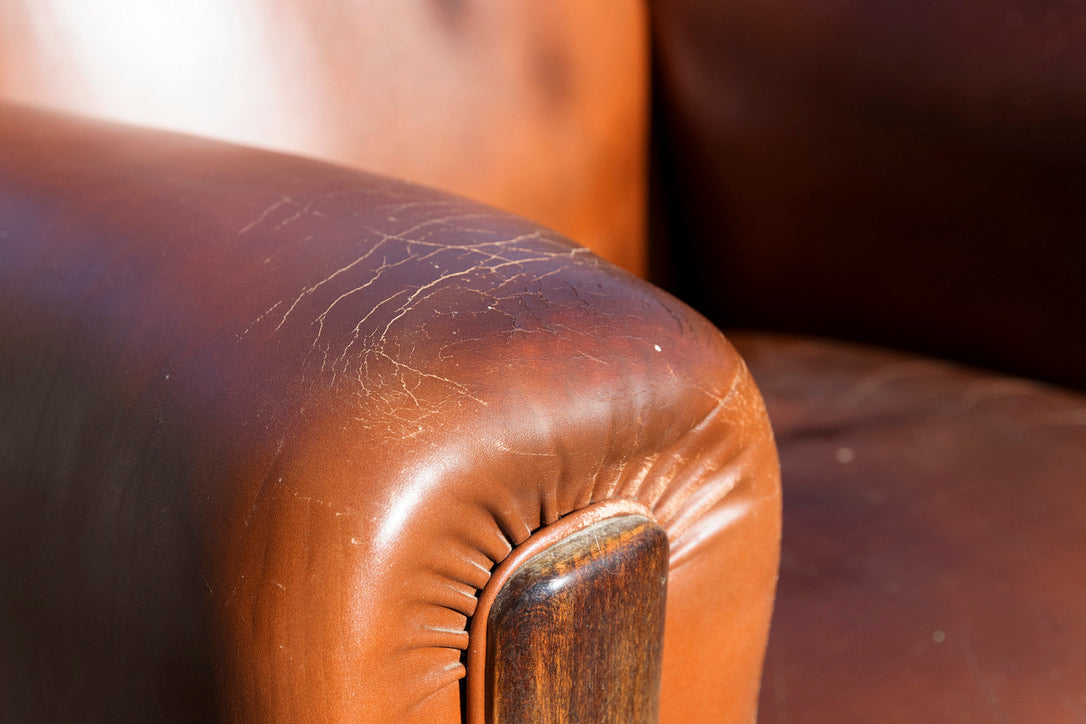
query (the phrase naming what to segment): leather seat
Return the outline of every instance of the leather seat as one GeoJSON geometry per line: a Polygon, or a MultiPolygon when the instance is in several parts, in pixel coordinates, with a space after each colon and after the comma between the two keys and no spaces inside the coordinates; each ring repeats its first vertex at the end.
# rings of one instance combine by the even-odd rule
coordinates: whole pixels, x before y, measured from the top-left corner
{"type": "Polygon", "coordinates": [[[785,492],[781,577],[761,693],[761,722],[889,721],[957,721],[1073,722],[1086,713],[1086,666],[1079,644],[1086,639],[1086,587],[1080,574],[1086,549],[1086,396],[1068,390],[901,353],[803,338],[748,335],[733,337],[765,395],[780,451],[785,492]]]}

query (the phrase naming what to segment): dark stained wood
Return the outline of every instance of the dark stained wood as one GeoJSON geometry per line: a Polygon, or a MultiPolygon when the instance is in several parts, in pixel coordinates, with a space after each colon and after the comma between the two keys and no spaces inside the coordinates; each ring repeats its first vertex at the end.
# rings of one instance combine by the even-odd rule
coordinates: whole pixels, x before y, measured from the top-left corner
{"type": "Polygon", "coordinates": [[[487,633],[487,722],[655,722],[657,717],[669,546],[663,529],[641,516],[623,516],[598,522],[525,561],[500,591],[489,614],[487,633]]]}

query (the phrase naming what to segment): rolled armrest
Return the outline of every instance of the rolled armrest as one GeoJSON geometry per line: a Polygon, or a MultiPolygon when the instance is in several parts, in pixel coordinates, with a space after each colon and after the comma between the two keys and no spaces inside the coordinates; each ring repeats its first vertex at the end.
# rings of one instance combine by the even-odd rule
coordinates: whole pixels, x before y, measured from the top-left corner
{"type": "Polygon", "coordinates": [[[753,715],[775,581],[779,532],[777,460],[761,401],[741,360],[716,329],[681,303],[547,230],[481,205],[416,186],[300,159],[175,136],[6,109],[0,112],[0,399],[0,625],[3,709],[17,719],[228,719],[262,721],[458,721],[470,616],[492,570],[534,532],[600,502],[624,500],[664,528],[671,546],[660,709],[664,719],[736,720],[753,715]]]}

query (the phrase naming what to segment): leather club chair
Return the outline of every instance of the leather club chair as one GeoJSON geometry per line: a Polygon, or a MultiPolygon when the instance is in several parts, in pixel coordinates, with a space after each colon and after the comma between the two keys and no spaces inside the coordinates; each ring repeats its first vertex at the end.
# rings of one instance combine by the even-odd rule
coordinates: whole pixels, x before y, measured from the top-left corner
{"type": "Polygon", "coordinates": [[[744,364],[714,326],[679,301],[519,213],[592,243],[632,269],[643,268],[648,67],[645,9],[634,2],[587,8],[581,3],[271,3],[2,3],[2,97],[13,103],[0,112],[0,572],[0,711],[10,721],[482,722],[753,719],[778,569],[780,506],[778,462],[764,406],[744,364]],[[184,136],[82,119],[79,113],[190,131],[184,136]],[[321,161],[225,143],[223,139],[321,157],[321,161]]]}
{"type": "Polygon", "coordinates": [[[0,2],[0,99],[0,175],[0,567],[0,704],[14,720],[494,721],[730,721],[783,721],[1077,721],[1085,714],[1086,412],[1081,229],[1086,229],[1082,13],[1071,6],[720,2],[526,2],[97,4],[0,2]],[[628,272],[661,282],[732,333],[728,343],[704,317],[628,272]],[[775,441],[784,473],[784,533],[775,613],[781,504],[775,441]],[[83,115],[180,131],[184,136],[78,118],[83,115]],[[548,229],[581,241],[625,272],[548,229]]]}

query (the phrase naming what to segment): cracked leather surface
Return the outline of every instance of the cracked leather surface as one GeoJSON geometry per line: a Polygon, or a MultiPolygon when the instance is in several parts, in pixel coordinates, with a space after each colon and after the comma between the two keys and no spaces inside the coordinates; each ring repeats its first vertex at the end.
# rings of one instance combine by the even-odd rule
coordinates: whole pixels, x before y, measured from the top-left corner
{"type": "Polygon", "coordinates": [[[594,502],[626,498],[644,507],[668,532],[672,554],[665,642],[663,719],[678,721],[753,716],[776,571],[780,505],[775,452],[760,398],[740,358],[715,328],[682,304],[557,235],[516,217],[415,185],[273,154],[7,109],[0,118],[0,482],[3,567],[4,710],[56,717],[275,720],[457,721],[468,620],[493,567],[532,532],[594,502]]]}

